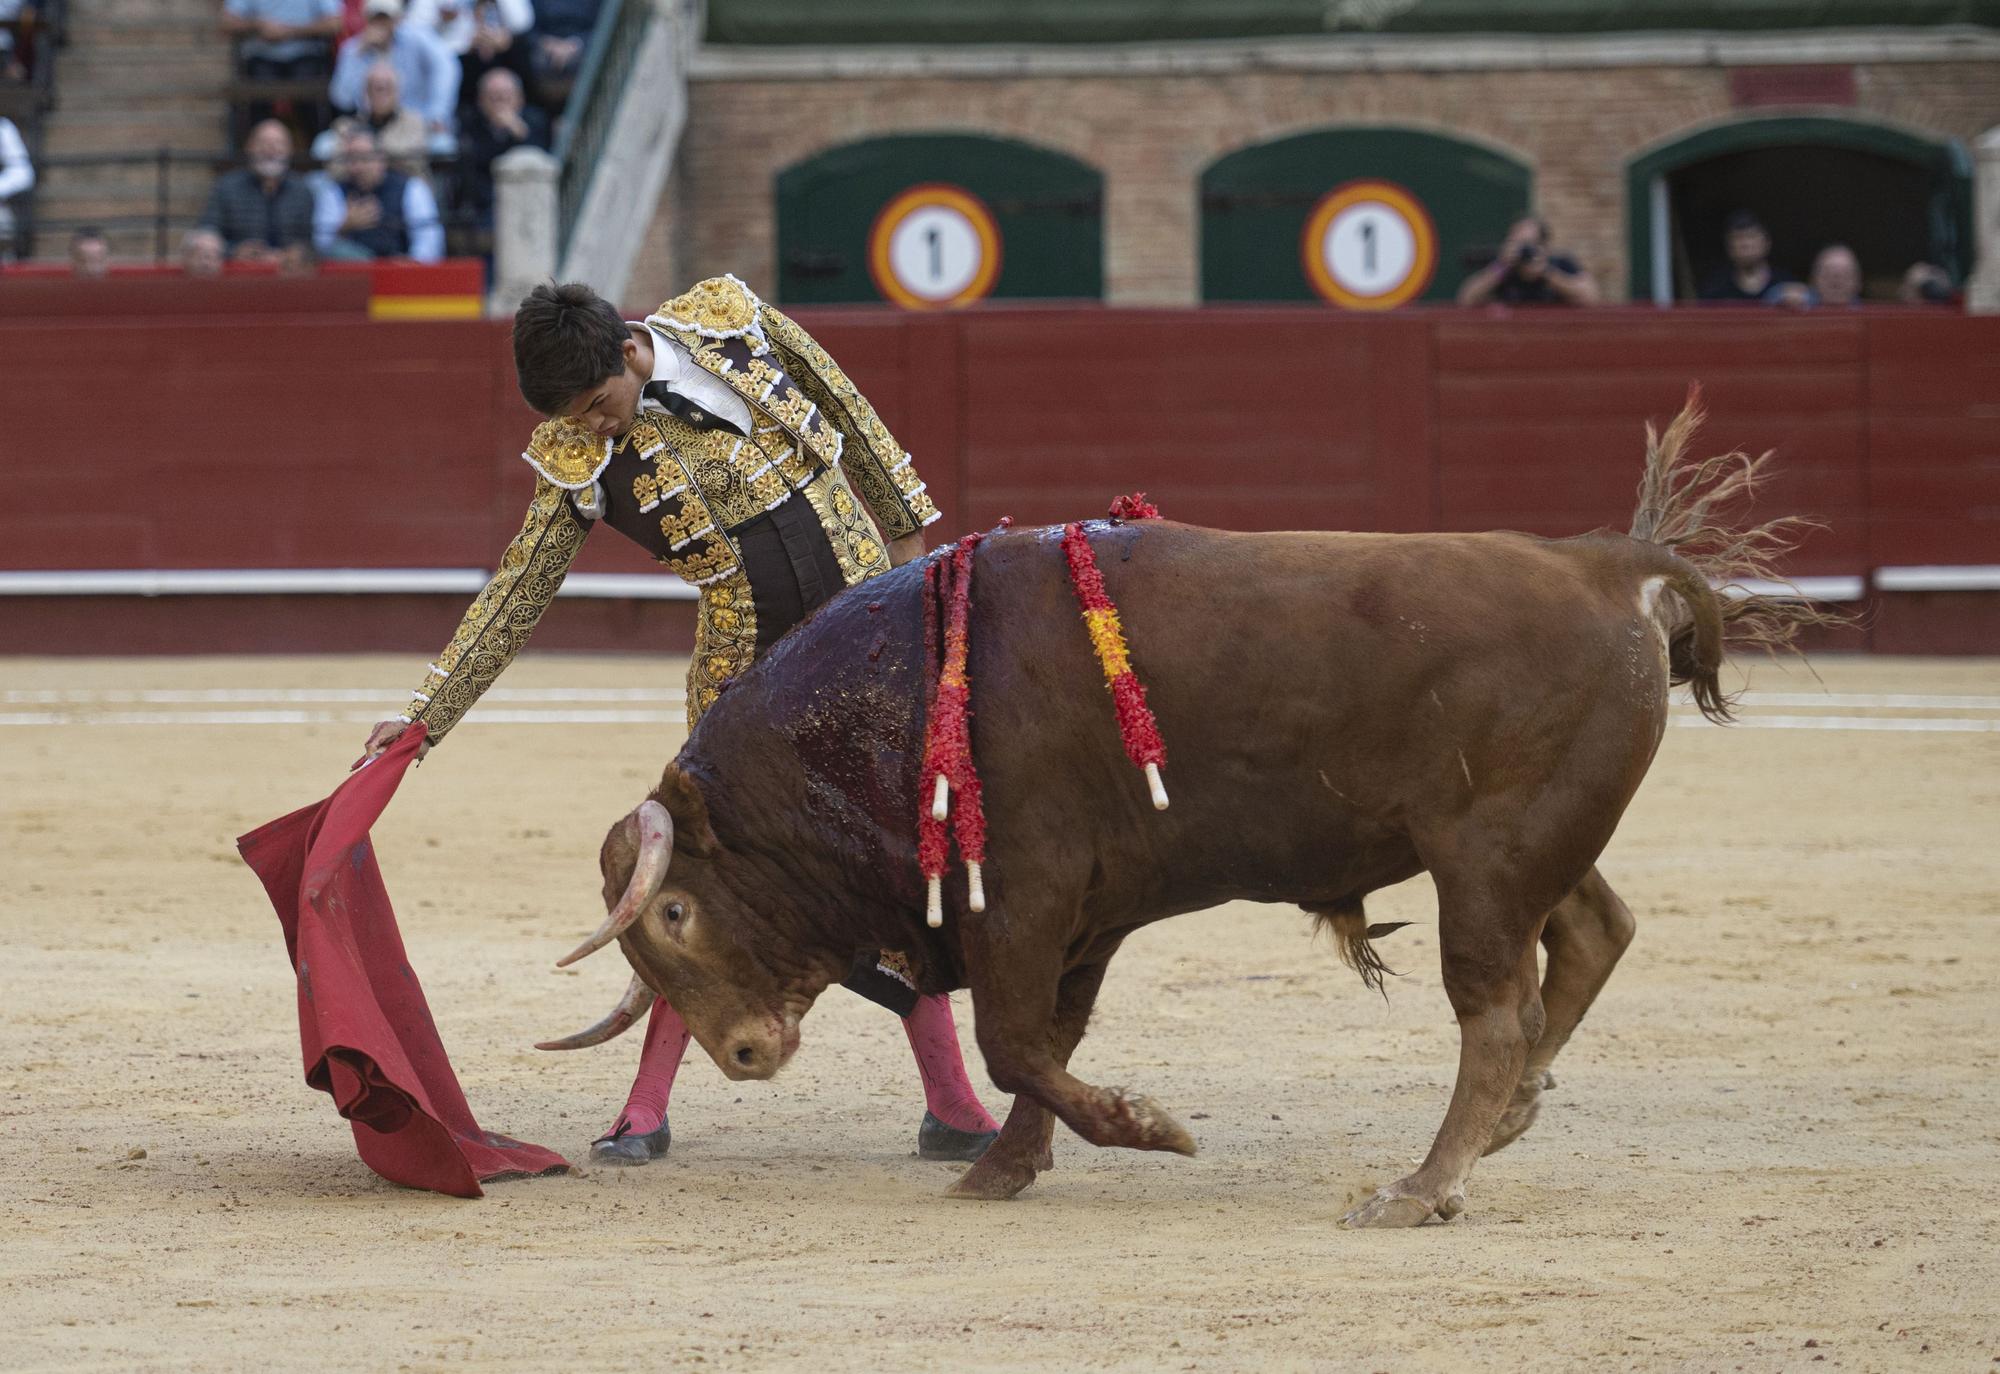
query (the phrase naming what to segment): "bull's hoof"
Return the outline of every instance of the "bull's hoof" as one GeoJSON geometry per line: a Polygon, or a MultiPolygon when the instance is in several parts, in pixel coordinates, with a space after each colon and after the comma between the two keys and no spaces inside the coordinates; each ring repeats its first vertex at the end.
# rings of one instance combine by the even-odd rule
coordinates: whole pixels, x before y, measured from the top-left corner
{"type": "Polygon", "coordinates": [[[1509,1105],[1496,1125],[1483,1154],[1490,1155],[1499,1151],[1519,1138],[1531,1127],[1539,1113],[1540,1098],[1538,1093],[1524,1100],[1517,1098],[1509,1105]]]}
{"type": "Polygon", "coordinates": [[[626,1131],[599,1139],[591,1147],[592,1163],[615,1167],[633,1167],[646,1164],[668,1153],[671,1137],[668,1121],[663,1118],[658,1130],[643,1134],[626,1131]]]}
{"type": "Polygon", "coordinates": [[[1034,1181],[1038,1172],[1029,1164],[997,1158],[996,1152],[989,1151],[946,1191],[946,1197],[962,1200],[1005,1201],[1016,1196],[1034,1181]]]}
{"type": "Polygon", "coordinates": [[[918,1154],[923,1160],[972,1162],[978,1160],[998,1136],[1000,1131],[966,1131],[951,1126],[927,1111],[920,1126],[918,1137],[918,1154]]]}
{"type": "Polygon", "coordinates": [[[1423,1224],[1434,1216],[1441,1220],[1449,1220],[1463,1210],[1465,1200],[1462,1191],[1455,1190],[1439,1203],[1433,1203],[1422,1196],[1402,1191],[1401,1184],[1379,1190],[1369,1201],[1349,1212],[1341,1223],[1349,1229],[1382,1229],[1415,1227],[1423,1224]]]}
{"type": "Polygon", "coordinates": [[[1111,1142],[1139,1149],[1172,1152],[1192,1157],[1197,1154],[1196,1144],[1190,1133],[1152,1098],[1144,1095],[1128,1095],[1124,1090],[1115,1090],[1111,1095],[1111,1115],[1121,1137],[1111,1142]]]}

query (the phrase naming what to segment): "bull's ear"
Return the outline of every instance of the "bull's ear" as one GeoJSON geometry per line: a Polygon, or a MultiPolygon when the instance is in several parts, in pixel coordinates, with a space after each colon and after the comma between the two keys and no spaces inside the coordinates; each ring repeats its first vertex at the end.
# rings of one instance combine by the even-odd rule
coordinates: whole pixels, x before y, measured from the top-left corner
{"type": "Polygon", "coordinates": [[[666,808],[674,823],[674,849],[702,857],[712,855],[719,845],[711,826],[706,801],[695,778],[670,761],[653,795],[666,808]]]}

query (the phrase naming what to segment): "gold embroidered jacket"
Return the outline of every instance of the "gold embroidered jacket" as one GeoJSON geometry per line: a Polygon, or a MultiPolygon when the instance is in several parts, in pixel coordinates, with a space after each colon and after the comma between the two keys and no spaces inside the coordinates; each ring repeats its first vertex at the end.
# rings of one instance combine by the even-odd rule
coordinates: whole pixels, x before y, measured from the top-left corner
{"type": "Polygon", "coordinates": [[[404,719],[424,721],[434,741],[451,729],[518,652],[555,596],[592,523],[607,521],[700,590],[696,643],[688,683],[687,715],[691,726],[726,684],[782,633],[834,593],[890,567],[884,542],[902,538],[939,518],[909,458],[845,374],[805,331],[730,275],[705,281],[663,305],[646,323],[680,342],[703,369],[728,384],[749,406],[754,434],[697,426],[650,402],[622,440],[608,440],[565,420],[538,425],[524,456],[539,477],[522,529],[414,695],[404,719]]]}

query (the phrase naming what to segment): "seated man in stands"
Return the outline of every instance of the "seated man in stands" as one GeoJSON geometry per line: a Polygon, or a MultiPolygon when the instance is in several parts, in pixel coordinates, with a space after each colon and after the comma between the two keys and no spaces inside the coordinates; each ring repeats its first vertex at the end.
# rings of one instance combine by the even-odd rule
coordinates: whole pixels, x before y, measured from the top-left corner
{"type": "Polygon", "coordinates": [[[1858,258],[1848,246],[1836,243],[1823,248],[1815,259],[1808,279],[1813,305],[1840,310],[1861,304],[1862,274],[1858,258]]]}
{"type": "Polygon", "coordinates": [[[343,135],[337,162],[321,182],[314,218],[314,244],[322,257],[349,260],[408,258],[420,262],[436,262],[443,257],[443,233],[434,198],[425,182],[390,168],[372,132],[356,125],[343,135]]]}
{"type": "Polygon", "coordinates": [[[585,47],[596,22],[600,0],[535,0],[535,29],[531,37],[530,58],[534,100],[553,115],[561,112],[576,78],[585,47]]]}
{"type": "Polygon", "coordinates": [[[477,108],[463,120],[460,144],[461,149],[455,206],[461,222],[477,227],[481,241],[479,252],[489,251],[495,198],[492,164],[502,154],[524,144],[546,149],[550,146],[548,118],[541,110],[526,106],[522,82],[510,69],[489,70],[479,81],[477,108]]]}
{"type": "Polygon", "coordinates": [[[459,63],[430,33],[402,23],[402,0],[364,0],[364,30],[341,45],[329,89],[330,102],[344,113],[359,114],[365,105],[367,72],[379,61],[388,61],[400,79],[402,103],[424,120],[436,151],[440,139],[448,143],[453,127],[458,97],[459,63]]]}
{"type": "Polygon", "coordinates": [[[343,116],[314,140],[311,150],[313,158],[325,164],[335,160],[343,131],[357,124],[373,132],[382,151],[393,167],[407,175],[428,179],[430,157],[435,144],[424,119],[402,103],[401,82],[393,66],[385,60],[378,60],[366,71],[363,110],[355,116],[343,116]]]}
{"type": "Polygon", "coordinates": [[[245,146],[247,166],[224,174],[215,185],[199,223],[220,233],[232,258],[245,261],[276,262],[288,247],[312,242],[314,197],[305,179],[292,170],[293,139],[286,125],[276,120],[264,120],[252,128],[245,146]]]}
{"type": "Polygon", "coordinates": [[[325,75],[330,71],[332,43],[341,21],[341,0],[225,0],[221,23],[224,34],[240,40],[241,74],[254,79],[298,79],[325,75]]]}
{"type": "Polygon", "coordinates": [[[16,125],[5,116],[0,116],[0,262],[10,261],[15,252],[15,218],[9,203],[13,197],[28,192],[35,183],[35,171],[24,141],[16,125]]]}
{"type": "Polygon", "coordinates": [[[214,228],[198,226],[186,232],[182,240],[180,254],[180,266],[184,276],[199,279],[212,279],[222,275],[226,256],[226,246],[221,235],[214,228]]]}
{"type": "Polygon", "coordinates": [[[85,226],[77,229],[72,235],[69,248],[72,276],[82,279],[101,279],[108,276],[111,256],[108,242],[102,230],[94,226],[85,226]]]}
{"type": "Polygon", "coordinates": [[[534,26],[535,14],[530,0],[410,0],[405,23],[422,26],[432,32],[461,65],[460,112],[463,117],[485,72],[499,68],[512,70],[525,82],[529,75],[527,32],[534,26]]]}
{"type": "Polygon", "coordinates": [[[1593,277],[1572,257],[1550,251],[1548,224],[1538,216],[1530,215],[1519,218],[1512,226],[1496,259],[1464,280],[1457,297],[1460,306],[1479,306],[1494,302],[1512,305],[1527,304],[1595,305],[1601,297],[1593,277]]]}
{"type": "Polygon", "coordinates": [[[1700,300],[1713,302],[1762,303],[1798,306],[1809,304],[1808,288],[1769,263],[1772,243],[1768,232],[1754,213],[1741,209],[1730,216],[1725,226],[1725,243],[1728,265],[1709,274],[1698,291],[1700,300]]]}

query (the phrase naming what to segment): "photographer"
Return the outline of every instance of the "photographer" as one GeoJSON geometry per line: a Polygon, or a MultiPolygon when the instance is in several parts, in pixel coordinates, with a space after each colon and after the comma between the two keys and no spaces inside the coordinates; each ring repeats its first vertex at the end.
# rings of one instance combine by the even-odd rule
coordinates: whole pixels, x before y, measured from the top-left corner
{"type": "Polygon", "coordinates": [[[1601,296],[1593,277],[1570,256],[1549,252],[1547,223],[1536,216],[1524,216],[1513,224],[1496,259],[1464,280],[1457,297],[1459,305],[1473,307],[1495,302],[1512,305],[1524,304],[1597,305],[1601,296]]]}

